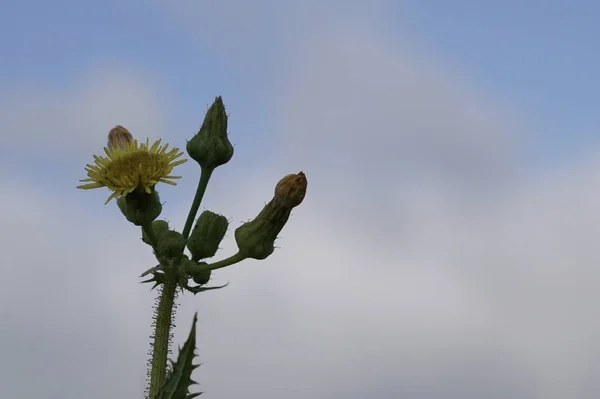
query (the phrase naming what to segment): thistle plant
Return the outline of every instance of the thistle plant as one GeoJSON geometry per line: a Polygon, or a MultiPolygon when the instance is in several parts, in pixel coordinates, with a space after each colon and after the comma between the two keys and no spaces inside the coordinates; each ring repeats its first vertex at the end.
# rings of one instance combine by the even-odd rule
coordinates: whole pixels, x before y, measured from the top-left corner
{"type": "Polygon", "coordinates": [[[226,286],[208,286],[213,271],[250,259],[263,260],[273,254],[275,240],[289,219],[292,209],[303,201],[308,181],[302,172],[286,175],[276,185],[273,197],[256,217],[238,227],[234,234],[238,249],[236,253],[219,261],[208,263],[208,259],[214,257],[229,227],[229,221],[225,216],[206,210],[196,217],[209,182],[216,168],[229,162],[235,151],[228,137],[227,126],[228,118],[221,97],[217,97],[206,114],[200,129],[186,144],[187,155],[201,166],[198,186],[182,232],[173,229],[166,220],[158,219],[162,212],[162,205],[156,187],[159,182],[175,186],[174,180],[182,177],[172,175],[173,168],[187,161],[181,158],[184,153],[158,140],[151,145],[148,139],[140,144],[123,126],[117,126],[109,132],[107,145],[104,149],[105,156],[94,156],[94,163],[86,166],[87,177],[78,188],[86,190],[105,187],[112,191],[104,205],[116,199],[117,206],[128,221],[140,228],[142,241],[152,249],[158,263],[144,271],[140,277],[147,278],[141,283],[150,283],[159,293],[155,311],[149,368],[149,383],[146,392],[148,399],[188,399],[196,397],[202,393],[190,393],[190,386],[196,384],[191,377],[193,370],[199,366],[193,363],[196,353],[196,313],[188,338],[179,351],[177,359],[168,364],[177,296],[187,291],[193,294],[220,289],[226,286]]]}

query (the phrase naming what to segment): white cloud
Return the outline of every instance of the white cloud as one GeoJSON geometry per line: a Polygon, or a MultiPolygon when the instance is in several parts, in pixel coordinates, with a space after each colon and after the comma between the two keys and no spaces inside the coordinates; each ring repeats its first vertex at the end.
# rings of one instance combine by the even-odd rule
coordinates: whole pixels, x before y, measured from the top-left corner
{"type": "Polygon", "coordinates": [[[283,64],[280,76],[281,91],[284,95],[275,99],[276,115],[281,117],[280,130],[281,145],[293,153],[299,153],[336,171],[351,163],[353,173],[398,175],[404,180],[415,173],[421,178],[422,173],[473,176],[499,172],[506,173],[518,154],[517,133],[505,117],[494,113],[478,93],[457,77],[444,73],[434,61],[420,56],[408,46],[388,43],[386,39],[373,32],[330,29],[311,34],[283,64]]]}
{"type": "MultiPolygon", "coordinates": [[[[157,137],[164,131],[161,118],[160,93],[149,76],[144,76],[143,72],[109,63],[105,63],[74,78],[68,87],[57,88],[50,85],[46,88],[32,87],[19,87],[0,95],[0,130],[12,133],[3,135],[4,148],[27,148],[30,152],[43,159],[66,157],[78,157],[78,162],[106,145],[106,135],[111,128],[118,124],[125,126],[138,138],[157,137]]],[[[7,156],[15,156],[8,152],[7,156]]]]}
{"type": "MultiPolygon", "coordinates": [[[[354,330],[340,323],[339,334],[356,334],[356,328],[381,327],[420,355],[409,357],[400,344],[388,342],[387,352],[371,363],[380,365],[398,358],[407,359],[396,363],[397,370],[419,370],[411,365],[415,358],[436,359],[427,371],[439,375],[439,381],[456,370],[457,358],[480,358],[491,367],[481,378],[501,381],[487,387],[501,392],[506,383],[519,390],[512,397],[565,397],[575,393],[586,398],[592,384],[581,376],[581,370],[590,367],[589,354],[598,352],[598,324],[591,316],[595,283],[600,276],[593,266],[597,263],[594,240],[599,212],[595,211],[597,158],[570,169],[550,171],[543,183],[523,169],[520,148],[524,136],[506,110],[495,111],[473,91],[403,45],[395,46],[371,33],[332,29],[314,32],[288,60],[280,78],[282,97],[277,98],[283,164],[308,164],[312,200],[319,196],[324,202],[313,202],[322,222],[331,227],[330,240],[315,237],[312,249],[308,249],[308,238],[298,239],[298,248],[324,259],[318,266],[320,279],[335,287],[332,294],[342,305],[334,310],[330,302],[304,299],[314,314],[343,315],[349,308],[357,311],[354,330]],[[496,360],[505,366],[498,371],[491,366],[496,360]],[[332,241],[341,243],[342,249],[335,250],[332,241]],[[438,353],[427,353],[432,346],[440,349],[438,353]],[[366,250],[369,260],[357,253],[366,250]],[[413,311],[420,317],[407,319],[413,311]]],[[[312,218],[309,237],[323,231],[312,218]]],[[[467,378],[461,382],[465,389],[476,381],[467,378]]],[[[470,368],[468,360],[461,367],[466,373],[470,368]]],[[[372,330],[365,337],[377,337],[372,330]]]]}
{"type": "Polygon", "coordinates": [[[0,312],[3,320],[1,352],[5,354],[0,369],[4,378],[0,388],[1,397],[50,397],[59,398],[140,396],[144,386],[148,328],[153,297],[148,295],[147,288],[136,284],[140,269],[155,262],[150,253],[129,252],[129,248],[137,244],[138,233],[123,221],[118,232],[113,232],[119,211],[109,206],[89,213],[81,191],[74,188],[84,163],[105,144],[108,130],[116,124],[123,124],[132,131],[158,136],[161,120],[155,89],[141,73],[109,65],[103,65],[76,78],[68,88],[60,90],[24,88],[1,94],[0,129],[11,134],[5,136],[4,149],[27,148],[27,158],[20,151],[3,154],[3,195],[1,199],[0,223],[3,227],[0,238],[3,255],[2,271],[5,288],[0,293],[0,312]],[[61,167],[68,167],[67,177],[61,167]]]}

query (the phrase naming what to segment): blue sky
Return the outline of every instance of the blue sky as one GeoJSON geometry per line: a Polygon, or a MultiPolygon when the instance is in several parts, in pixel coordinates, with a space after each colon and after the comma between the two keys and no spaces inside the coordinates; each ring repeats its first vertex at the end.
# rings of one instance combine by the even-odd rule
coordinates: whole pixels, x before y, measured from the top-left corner
{"type": "Polygon", "coordinates": [[[425,43],[429,51],[446,58],[490,92],[503,98],[529,118],[536,133],[532,157],[550,162],[554,159],[575,156],[590,143],[598,143],[594,127],[599,125],[600,119],[597,112],[597,100],[600,84],[597,79],[600,57],[594,49],[600,32],[596,18],[600,9],[598,3],[591,1],[535,1],[519,2],[433,1],[429,2],[407,1],[399,8],[408,9],[406,21],[411,31],[425,43]]]}
{"type": "MultiPolygon", "coordinates": [[[[490,96],[500,98],[525,117],[535,131],[533,143],[529,143],[531,159],[545,164],[574,156],[595,140],[594,129],[600,122],[596,109],[599,84],[596,75],[600,65],[599,56],[593,49],[600,30],[595,21],[599,6],[591,1],[512,2],[490,3],[467,1],[404,1],[393,4],[385,18],[379,22],[380,29],[399,36],[408,35],[422,46],[421,50],[434,56],[484,89],[490,96]]],[[[0,81],[8,89],[29,86],[60,87],[80,71],[103,61],[117,59],[129,65],[142,68],[160,82],[166,102],[176,109],[168,119],[177,123],[198,110],[200,93],[220,93],[227,97],[238,115],[256,125],[251,127],[260,130],[268,112],[261,100],[267,96],[271,61],[283,44],[276,35],[278,14],[284,11],[278,2],[263,1],[256,3],[268,12],[260,20],[268,25],[257,28],[262,32],[249,68],[254,72],[253,79],[244,79],[243,65],[232,65],[224,54],[214,49],[222,32],[214,31],[215,37],[201,38],[184,34],[187,28],[156,2],[113,1],[95,2],[62,1],[58,2],[7,1],[0,19],[3,29],[0,45],[4,59],[0,81]]],[[[353,8],[347,2],[342,8],[353,8]]]]}
{"type": "MultiPolygon", "coordinates": [[[[380,29],[408,36],[422,44],[422,51],[433,55],[473,81],[492,96],[502,99],[526,118],[536,132],[530,150],[531,158],[544,164],[575,156],[589,144],[596,141],[593,127],[600,123],[596,108],[599,85],[596,75],[600,62],[594,47],[599,28],[595,22],[599,7],[593,1],[507,2],[493,4],[469,1],[447,2],[404,1],[394,4],[386,18],[381,20],[380,29]]],[[[255,115],[259,117],[245,119],[257,124],[255,129],[265,128],[257,120],[266,120],[268,110],[261,106],[263,97],[268,95],[270,61],[283,44],[275,33],[281,7],[275,2],[258,2],[269,12],[264,18],[270,26],[260,28],[266,31],[249,68],[259,72],[250,79],[243,79],[243,65],[231,65],[224,54],[216,50],[209,42],[218,43],[219,31],[214,39],[185,35],[186,28],[158,3],[109,1],[92,3],[69,1],[52,2],[8,1],[0,18],[4,33],[0,39],[3,56],[3,65],[0,77],[3,87],[17,89],[20,85],[60,87],[80,71],[103,61],[116,59],[135,67],[140,67],[159,81],[166,101],[179,111],[169,119],[179,121],[198,109],[199,93],[222,93],[232,105],[245,104],[235,109],[240,117],[255,115]]]]}
{"type": "MultiPolygon", "coordinates": [[[[210,398],[365,398],[365,392],[382,399],[406,397],[457,399],[502,398],[529,399],[598,398],[600,321],[593,317],[600,278],[597,238],[600,234],[600,156],[596,38],[600,36],[596,15],[600,9],[592,2],[517,2],[354,0],[256,1],[124,0],[96,2],[3,1],[0,14],[0,127],[4,142],[0,149],[0,214],[3,287],[0,296],[0,397],[70,399],[142,396],[153,294],[137,282],[139,274],[155,261],[134,227],[125,221],[114,204],[103,206],[108,190],[81,191],[75,189],[94,153],[100,153],[112,126],[122,123],[138,139],[162,139],[181,148],[200,126],[205,111],[216,95],[222,95],[230,117],[228,130],[236,151],[232,161],[216,171],[201,207],[230,217],[232,230],[258,213],[281,176],[303,170],[308,178],[308,193],[277,241],[279,248],[269,259],[219,270],[211,284],[231,283],[226,289],[197,297],[180,297],[174,341],[184,342],[193,313],[199,311],[198,341],[202,364],[195,377],[210,398]],[[94,360],[84,374],[79,364],[92,354],[94,360]]],[[[176,187],[156,186],[165,205],[162,216],[179,229],[186,218],[199,170],[192,161],[176,168],[183,177],[176,187]]],[[[216,258],[229,256],[237,247],[230,230],[216,258]]]]}

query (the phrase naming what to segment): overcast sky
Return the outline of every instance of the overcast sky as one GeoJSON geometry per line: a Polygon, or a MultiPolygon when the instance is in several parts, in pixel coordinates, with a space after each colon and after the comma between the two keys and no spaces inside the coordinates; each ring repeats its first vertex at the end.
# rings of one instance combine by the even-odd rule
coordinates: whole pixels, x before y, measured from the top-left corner
{"type": "MultiPolygon", "coordinates": [[[[593,2],[528,1],[306,0],[184,0],[28,1],[0,0],[0,180],[0,238],[2,285],[0,292],[0,398],[15,399],[131,399],[143,397],[154,291],[139,283],[139,274],[156,263],[137,229],[123,218],[114,203],[104,206],[108,190],[75,190],[94,154],[101,154],[109,129],[120,123],[140,140],[161,138],[180,149],[196,131],[215,95],[222,95],[230,117],[230,137],[236,148],[234,159],[214,173],[202,207],[229,216],[232,230],[258,213],[283,175],[305,171],[309,190],[282,233],[276,252],[267,261],[248,261],[214,273],[212,284],[231,283],[226,289],[178,298],[174,344],[182,345],[197,310],[200,367],[193,376],[209,399],[366,399],[583,399],[600,397],[600,316],[597,310],[600,275],[600,115],[598,105],[600,59],[597,50],[599,6],[593,2]]],[[[164,218],[181,231],[197,184],[199,168],[192,161],[176,168],[183,177],[177,187],[159,186],[164,218]]],[[[236,249],[231,230],[216,258],[230,256],[236,249]]]]}

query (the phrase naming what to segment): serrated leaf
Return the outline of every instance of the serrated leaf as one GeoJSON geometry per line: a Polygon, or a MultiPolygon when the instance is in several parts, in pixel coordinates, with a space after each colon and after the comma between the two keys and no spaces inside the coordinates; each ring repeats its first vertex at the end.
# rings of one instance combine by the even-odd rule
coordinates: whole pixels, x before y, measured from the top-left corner
{"type": "Polygon", "coordinates": [[[194,383],[191,377],[193,370],[199,366],[191,363],[196,356],[195,352],[196,348],[195,342],[196,334],[197,313],[195,313],[191,330],[187,339],[182,348],[180,348],[178,357],[168,375],[164,385],[156,399],[189,399],[199,396],[199,394],[189,394],[189,387],[194,383]]]}
{"type": "Polygon", "coordinates": [[[157,265],[157,266],[151,268],[147,270],[138,277],[143,277],[151,273],[154,273],[156,271],[161,270],[161,265],[157,265]]]}
{"type": "Polygon", "coordinates": [[[153,277],[140,283],[148,283],[155,282],[155,283],[151,289],[151,291],[157,287],[165,282],[165,277],[164,273],[152,272],[153,276],[153,277]]]}
{"type": "Polygon", "coordinates": [[[196,287],[187,286],[186,289],[194,294],[194,295],[201,292],[212,290],[220,289],[225,287],[228,286],[229,283],[226,284],[221,286],[208,287],[194,286],[196,287]]]}

